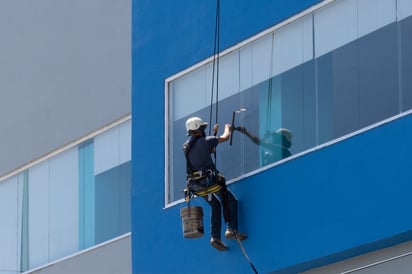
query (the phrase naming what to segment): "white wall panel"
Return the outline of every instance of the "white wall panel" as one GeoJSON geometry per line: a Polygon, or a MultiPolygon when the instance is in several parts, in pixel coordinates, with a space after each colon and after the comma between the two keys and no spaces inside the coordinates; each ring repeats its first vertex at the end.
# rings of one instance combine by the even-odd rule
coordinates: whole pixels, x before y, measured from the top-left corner
{"type": "Polygon", "coordinates": [[[182,77],[173,81],[171,93],[168,96],[172,98],[173,118],[178,119],[205,107],[210,103],[212,73],[212,63],[197,69],[182,77]]]}
{"type": "Polygon", "coordinates": [[[0,273],[17,273],[19,265],[18,258],[19,248],[18,244],[20,235],[18,228],[19,224],[18,217],[19,216],[18,211],[20,200],[19,201],[18,189],[17,178],[16,176],[0,183],[0,273]],[[1,271],[5,269],[5,272],[1,271]]]}
{"type": "Polygon", "coordinates": [[[208,63],[208,64],[189,73],[173,81],[171,92],[169,96],[174,99],[172,101],[173,115],[174,119],[179,119],[189,114],[209,106],[211,99],[212,87],[212,83],[214,80],[214,96],[216,96],[216,91],[217,83],[219,83],[219,100],[222,100],[238,92],[239,90],[239,52],[235,52],[221,57],[219,60],[219,79],[217,79],[217,67],[215,67],[215,78],[212,77],[213,71],[213,62],[208,63]]]}
{"type": "Polygon", "coordinates": [[[239,76],[240,80],[239,83],[239,87],[240,91],[247,89],[247,88],[252,86],[253,80],[253,76],[250,70],[252,66],[253,61],[252,48],[252,44],[249,44],[239,49],[239,76]]]}
{"type": "Polygon", "coordinates": [[[314,22],[315,32],[315,57],[318,57],[329,52],[354,40],[358,37],[357,6],[357,0],[346,0],[344,1],[337,1],[315,12],[314,22]]]}
{"type": "Polygon", "coordinates": [[[309,14],[302,18],[303,44],[303,62],[306,62],[314,58],[314,51],[313,20],[313,14],[309,14]]]}
{"type": "Polygon", "coordinates": [[[29,246],[30,268],[39,266],[48,262],[49,238],[49,161],[45,161],[29,169],[29,246]]]}
{"type": "Polygon", "coordinates": [[[128,121],[99,135],[94,138],[94,173],[95,175],[117,166],[131,160],[131,121],[128,121]]]}
{"type": "Polygon", "coordinates": [[[312,58],[313,47],[312,24],[312,20],[304,20],[302,18],[280,29],[274,33],[274,47],[272,76],[279,74],[299,65],[311,58],[312,58]]]}
{"type": "Polygon", "coordinates": [[[50,159],[50,196],[49,200],[50,204],[49,208],[50,212],[49,217],[49,247],[49,260],[54,260],[78,251],[78,226],[79,204],[78,159],[78,152],[77,148],[73,148],[50,159]]]}
{"type": "Polygon", "coordinates": [[[407,17],[412,15],[412,1],[410,0],[397,0],[397,12],[398,20],[401,20],[407,17]]]}
{"type": "Polygon", "coordinates": [[[241,48],[240,51],[240,91],[244,90],[261,82],[269,78],[271,74],[271,64],[272,42],[273,34],[261,38],[251,44],[241,48]]]}
{"type": "MultiPolygon", "coordinates": [[[[219,63],[219,77],[218,81],[219,85],[219,100],[222,100],[226,98],[239,92],[239,55],[238,51],[234,51],[236,52],[231,53],[220,58],[219,63]]],[[[214,95],[216,99],[216,92],[214,95]]]]}
{"type": "Polygon", "coordinates": [[[252,83],[253,86],[264,81],[270,77],[271,73],[271,62],[272,64],[271,56],[273,45],[273,35],[268,35],[253,43],[252,48],[252,65],[251,70],[253,82],[252,83]]]}
{"type": "Polygon", "coordinates": [[[396,21],[396,0],[358,0],[358,15],[359,33],[359,37],[363,36],[396,21]]]}

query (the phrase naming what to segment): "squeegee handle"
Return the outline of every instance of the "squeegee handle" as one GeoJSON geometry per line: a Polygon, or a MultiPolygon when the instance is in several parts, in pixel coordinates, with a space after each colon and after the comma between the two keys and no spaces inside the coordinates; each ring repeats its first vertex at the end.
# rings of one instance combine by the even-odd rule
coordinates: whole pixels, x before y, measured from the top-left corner
{"type": "Polygon", "coordinates": [[[229,145],[231,146],[232,144],[234,129],[235,116],[236,112],[234,110],[232,113],[231,131],[230,140],[229,145]]]}

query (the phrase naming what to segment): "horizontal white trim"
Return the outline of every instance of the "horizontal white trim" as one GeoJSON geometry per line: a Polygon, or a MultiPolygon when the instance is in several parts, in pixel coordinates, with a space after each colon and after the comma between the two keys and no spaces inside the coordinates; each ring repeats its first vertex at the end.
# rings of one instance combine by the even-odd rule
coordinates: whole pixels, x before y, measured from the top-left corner
{"type": "Polygon", "coordinates": [[[373,263],[347,271],[341,272],[341,274],[346,274],[351,273],[368,268],[376,266],[382,264],[399,259],[405,257],[412,255],[412,251],[396,256],[373,263]]]}
{"type": "Polygon", "coordinates": [[[131,232],[127,233],[107,241],[91,247],[80,251],[68,256],[59,259],[42,266],[32,269],[22,273],[23,274],[27,274],[32,273],[59,263],[61,262],[75,257],[86,253],[103,247],[111,244],[114,242],[131,237],[131,232]]]}
{"type": "Polygon", "coordinates": [[[28,163],[9,172],[1,176],[0,177],[0,183],[7,179],[20,173],[25,170],[30,168],[39,163],[57,155],[86,141],[93,138],[98,135],[119,125],[131,119],[131,114],[129,114],[97,130],[78,139],[65,145],[50,152],[28,163]]]}

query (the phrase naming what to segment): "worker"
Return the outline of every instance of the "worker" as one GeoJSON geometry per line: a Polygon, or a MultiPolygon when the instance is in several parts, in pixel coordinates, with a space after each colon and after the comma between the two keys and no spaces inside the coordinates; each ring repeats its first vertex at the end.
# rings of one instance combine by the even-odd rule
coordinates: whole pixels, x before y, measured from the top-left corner
{"type": "Polygon", "coordinates": [[[291,131],[285,128],[280,128],[273,132],[272,133],[268,132],[265,134],[264,138],[261,139],[247,130],[246,127],[236,127],[235,129],[241,132],[250,138],[252,142],[263,147],[263,165],[269,164],[285,158],[291,156],[291,152],[289,150],[292,144],[292,139],[293,135],[291,131]]]}
{"type": "Polygon", "coordinates": [[[205,131],[208,124],[198,117],[192,117],[186,121],[186,128],[189,139],[184,143],[183,148],[186,157],[187,165],[187,177],[188,189],[196,195],[202,196],[211,207],[211,238],[210,242],[213,247],[220,251],[224,251],[228,249],[227,245],[221,240],[222,212],[223,207],[223,215],[226,225],[225,238],[230,240],[234,239],[245,240],[248,235],[238,232],[238,202],[232,192],[227,188],[225,178],[217,169],[211,155],[215,150],[218,144],[228,140],[231,133],[231,124],[226,124],[222,135],[217,137],[218,125],[214,125],[214,132],[215,136],[206,136],[205,131]],[[206,194],[201,194],[211,188],[215,188],[217,191],[206,194]]]}

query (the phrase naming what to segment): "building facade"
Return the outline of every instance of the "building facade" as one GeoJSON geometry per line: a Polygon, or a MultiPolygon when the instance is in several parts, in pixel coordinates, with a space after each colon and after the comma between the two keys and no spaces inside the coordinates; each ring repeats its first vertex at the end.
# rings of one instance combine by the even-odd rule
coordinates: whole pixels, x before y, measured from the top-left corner
{"type": "Polygon", "coordinates": [[[233,132],[233,144],[222,144],[218,146],[216,165],[225,175],[231,189],[239,199],[240,230],[247,232],[249,237],[243,244],[259,273],[407,273],[410,265],[410,245],[412,224],[408,216],[410,209],[409,195],[412,190],[409,173],[411,142],[412,81],[409,76],[412,66],[411,38],[412,6],[407,0],[327,0],[290,2],[282,1],[213,1],[209,2],[187,1],[179,2],[133,1],[132,92],[133,119],[132,126],[132,260],[134,273],[254,273],[236,242],[228,242],[228,252],[218,252],[209,245],[209,206],[200,199],[194,200],[204,209],[205,237],[189,240],[183,237],[180,210],[184,206],[185,164],[182,145],[186,138],[184,123],[190,116],[201,116],[211,124],[216,121],[221,125],[235,121],[235,126],[243,126],[261,138],[273,142],[276,129],[286,128],[294,133],[288,158],[253,143],[239,132],[233,132]],[[219,22],[219,70],[213,56],[216,33],[216,17],[219,22]],[[159,258],[168,258],[160,264],[159,258]]]}
{"type": "Polygon", "coordinates": [[[0,270],[1,274],[29,273],[131,273],[130,242],[131,123],[131,40],[131,1],[48,1],[7,1],[0,2],[0,126],[2,135],[0,145],[0,270]]]}

